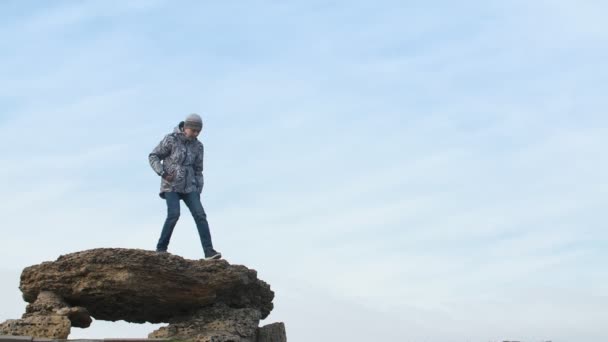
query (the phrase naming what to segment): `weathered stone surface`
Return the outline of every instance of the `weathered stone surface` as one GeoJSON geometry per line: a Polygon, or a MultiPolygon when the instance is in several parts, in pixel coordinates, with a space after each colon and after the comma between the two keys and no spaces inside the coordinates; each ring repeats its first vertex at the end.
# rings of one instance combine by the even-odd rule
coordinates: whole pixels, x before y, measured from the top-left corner
{"type": "Polygon", "coordinates": [[[21,319],[15,320],[8,320],[0,325],[0,334],[4,334],[22,336],[29,336],[41,338],[50,338],[65,339],[70,334],[71,326],[88,327],[91,322],[91,318],[86,309],[79,307],[71,307],[57,295],[48,291],[43,291],[38,294],[36,301],[28,305],[21,319]]]}
{"type": "Polygon", "coordinates": [[[27,305],[25,314],[21,317],[24,318],[38,316],[44,316],[57,315],[66,317],[71,321],[71,326],[83,328],[89,327],[92,321],[91,316],[85,308],[81,307],[70,307],[61,297],[50,291],[43,291],[39,293],[35,302],[27,305]]]}
{"type": "Polygon", "coordinates": [[[198,311],[191,316],[178,317],[174,318],[172,323],[149,334],[148,338],[159,338],[182,339],[190,341],[210,341],[255,342],[259,322],[261,315],[258,310],[249,308],[237,309],[231,308],[223,304],[218,304],[198,311]]]}
{"type": "Polygon", "coordinates": [[[269,324],[258,329],[257,340],[256,342],[287,342],[285,327],[284,323],[280,322],[269,324]]]}
{"type": "Polygon", "coordinates": [[[215,304],[223,304],[228,308],[257,310],[261,318],[265,318],[272,310],[274,293],[270,290],[270,286],[257,278],[257,272],[240,265],[230,265],[226,260],[188,260],[178,256],[169,254],[158,254],[152,251],[129,249],[107,249],[88,250],[61,256],[55,261],[28,267],[22,271],[20,288],[26,301],[32,303],[43,290],[55,293],[71,307],[84,307],[95,319],[112,321],[123,320],[129,322],[144,323],[174,322],[175,317],[185,317],[194,315],[200,310],[215,304]]]}
{"type": "Polygon", "coordinates": [[[66,316],[52,315],[47,316],[33,316],[16,320],[8,320],[1,324],[0,325],[0,335],[8,335],[27,336],[58,339],[66,339],[70,333],[71,325],[69,320],[66,316]]]}
{"type": "Polygon", "coordinates": [[[21,336],[30,336],[35,338],[66,339],[72,327],[89,327],[93,317],[99,320],[124,320],[128,322],[165,322],[170,324],[150,334],[150,338],[166,338],[178,341],[211,342],[258,342],[259,336],[268,339],[262,342],[282,342],[280,329],[263,328],[258,330],[259,321],[267,316],[273,308],[272,302],[274,295],[269,285],[257,278],[257,272],[240,265],[230,265],[226,260],[188,260],[172,254],[158,254],[151,251],[128,249],[95,249],[61,256],[55,261],[28,267],[22,271],[20,288],[24,299],[29,303],[21,319],[6,321],[0,325],[0,335],[21,336]]]}

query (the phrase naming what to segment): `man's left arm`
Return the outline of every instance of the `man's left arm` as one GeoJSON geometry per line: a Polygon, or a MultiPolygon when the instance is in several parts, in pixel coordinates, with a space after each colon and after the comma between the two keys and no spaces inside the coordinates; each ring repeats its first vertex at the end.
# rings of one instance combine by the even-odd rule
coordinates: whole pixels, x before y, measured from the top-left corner
{"type": "Polygon", "coordinates": [[[201,193],[203,188],[204,183],[203,168],[204,150],[204,146],[201,144],[198,152],[197,155],[194,167],[196,182],[197,180],[198,189],[199,193],[201,193]]]}

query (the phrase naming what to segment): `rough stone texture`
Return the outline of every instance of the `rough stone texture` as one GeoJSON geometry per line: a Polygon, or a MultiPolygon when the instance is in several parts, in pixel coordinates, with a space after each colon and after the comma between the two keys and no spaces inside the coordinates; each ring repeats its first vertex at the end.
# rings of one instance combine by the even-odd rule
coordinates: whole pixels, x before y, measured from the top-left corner
{"type": "Polygon", "coordinates": [[[0,335],[8,335],[27,336],[58,339],[66,339],[70,333],[71,325],[69,320],[67,317],[58,315],[52,315],[48,316],[33,316],[16,320],[8,320],[1,324],[0,325],[0,335]]]}
{"type": "Polygon", "coordinates": [[[246,308],[242,309],[236,309],[230,308],[223,304],[219,304],[207,308],[201,309],[191,316],[179,317],[174,318],[172,323],[149,334],[148,338],[158,338],[187,339],[188,341],[239,342],[255,342],[259,322],[261,315],[258,310],[246,308]]]}
{"type": "Polygon", "coordinates": [[[80,307],[71,307],[60,297],[54,293],[49,291],[43,291],[39,293],[35,302],[27,305],[25,314],[21,317],[24,318],[38,316],[58,315],[67,317],[70,321],[72,326],[81,328],[85,328],[89,327],[92,321],[91,317],[87,309],[80,307]]]}
{"type": "Polygon", "coordinates": [[[257,278],[257,272],[240,265],[230,265],[226,260],[188,260],[178,256],[169,254],[159,254],[152,251],[129,249],[94,249],[61,256],[54,262],[47,262],[26,268],[22,271],[20,288],[26,301],[32,303],[42,290],[50,291],[58,295],[71,306],[80,306],[86,308],[95,319],[112,321],[121,320],[138,323],[149,322],[154,323],[171,322],[174,317],[190,316],[210,305],[220,303],[232,308],[250,308],[260,312],[261,318],[265,318],[273,308],[272,300],[274,296],[269,285],[257,278]]]}
{"type": "Polygon", "coordinates": [[[273,323],[265,326],[258,329],[257,340],[256,342],[287,342],[285,327],[284,323],[280,322],[276,322],[278,323],[273,323]]]}
{"type": "Polygon", "coordinates": [[[151,333],[149,338],[165,338],[184,341],[205,342],[257,342],[260,336],[266,339],[261,342],[285,342],[284,326],[258,328],[260,320],[268,316],[273,307],[272,301],[274,294],[269,285],[257,278],[257,272],[240,265],[230,265],[226,260],[188,260],[175,255],[132,249],[94,249],[61,256],[55,261],[27,267],[22,271],[20,287],[24,299],[29,303],[21,319],[6,321],[0,325],[0,335],[27,336],[38,338],[67,339],[72,326],[85,328],[90,325],[93,317],[99,320],[158,323],[163,322],[170,324],[151,333]]]}
{"type": "Polygon", "coordinates": [[[86,309],[79,307],[71,307],[57,295],[48,291],[43,291],[38,294],[36,301],[28,305],[22,319],[14,320],[8,320],[0,325],[0,334],[46,338],[50,338],[65,339],[70,334],[71,326],[88,327],[92,320],[86,309]]]}

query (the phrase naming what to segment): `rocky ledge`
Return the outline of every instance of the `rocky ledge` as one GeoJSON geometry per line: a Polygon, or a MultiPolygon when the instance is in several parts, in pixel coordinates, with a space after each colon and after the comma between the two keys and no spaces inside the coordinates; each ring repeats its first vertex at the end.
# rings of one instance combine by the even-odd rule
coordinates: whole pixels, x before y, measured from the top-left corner
{"type": "Polygon", "coordinates": [[[0,334],[60,339],[68,338],[71,326],[85,328],[91,324],[92,319],[112,321],[122,320],[135,323],[169,323],[169,325],[151,333],[148,337],[215,342],[286,342],[284,324],[276,323],[260,328],[259,321],[267,317],[273,308],[274,293],[268,284],[257,278],[257,272],[242,265],[232,265],[224,260],[190,260],[171,254],[159,254],[147,250],[103,248],[84,251],[61,256],[55,261],[27,267],[22,271],[20,286],[25,301],[29,303],[21,319],[7,321],[0,324],[0,334]]]}

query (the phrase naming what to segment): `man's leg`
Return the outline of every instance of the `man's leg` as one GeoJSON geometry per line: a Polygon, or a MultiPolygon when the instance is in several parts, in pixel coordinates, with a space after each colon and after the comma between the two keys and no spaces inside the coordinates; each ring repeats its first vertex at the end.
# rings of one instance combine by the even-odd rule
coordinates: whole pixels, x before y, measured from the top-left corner
{"type": "Polygon", "coordinates": [[[168,247],[174,227],[175,227],[180,215],[180,197],[178,193],[172,192],[166,192],[165,196],[167,207],[167,217],[163,226],[160,238],[159,238],[156,249],[158,251],[166,251],[168,247]]]}
{"type": "Polygon", "coordinates": [[[213,249],[213,246],[206,214],[201,203],[200,198],[200,194],[197,192],[189,192],[191,193],[182,194],[182,198],[188,207],[196,223],[198,232],[205,255],[205,257],[210,257],[218,253],[213,249]]]}

